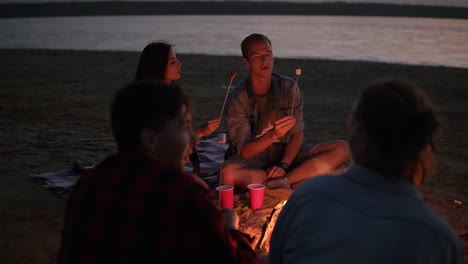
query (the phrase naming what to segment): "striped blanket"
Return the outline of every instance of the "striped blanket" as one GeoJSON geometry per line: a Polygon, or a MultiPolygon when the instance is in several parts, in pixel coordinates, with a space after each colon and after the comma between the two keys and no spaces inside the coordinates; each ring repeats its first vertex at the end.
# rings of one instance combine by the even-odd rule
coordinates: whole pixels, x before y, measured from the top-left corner
{"type": "MultiPolygon", "coordinates": [[[[69,197],[73,187],[83,172],[95,166],[93,165],[85,165],[78,160],[73,160],[68,168],[55,172],[48,172],[30,175],[31,180],[37,184],[52,191],[65,198],[69,197]]],[[[202,174],[202,178],[207,182],[210,187],[214,187],[218,182],[217,177],[219,168],[224,159],[224,155],[228,147],[228,144],[219,144],[216,138],[209,138],[201,141],[197,146],[197,151],[201,162],[200,166],[202,174]]],[[[191,172],[193,164],[189,163],[185,166],[185,170],[191,172]]]]}

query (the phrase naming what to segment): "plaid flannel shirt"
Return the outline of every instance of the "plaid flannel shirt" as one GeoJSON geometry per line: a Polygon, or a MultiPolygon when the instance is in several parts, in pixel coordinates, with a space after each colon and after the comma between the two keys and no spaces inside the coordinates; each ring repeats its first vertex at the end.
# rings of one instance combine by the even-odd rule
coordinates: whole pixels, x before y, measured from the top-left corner
{"type": "Polygon", "coordinates": [[[67,207],[59,259],[58,263],[212,263],[257,263],[257,256],[250,245],[249,236],[236,230],[227,230],[224,226],[224,216],[212,199],[208,191],[195,182],[192,176],[146,157],[135,151],[126,151],[109,157],[94,168],[82,176],[74,188],[67,207]]]}

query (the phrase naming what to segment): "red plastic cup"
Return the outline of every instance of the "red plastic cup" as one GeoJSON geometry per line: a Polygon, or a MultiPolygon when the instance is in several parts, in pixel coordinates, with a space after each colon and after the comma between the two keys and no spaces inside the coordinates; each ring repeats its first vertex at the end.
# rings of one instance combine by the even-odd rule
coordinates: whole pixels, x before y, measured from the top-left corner
{"type": "Polygon", "coordinates": [[[263,184],[250,184],[247,186],[249,190],[250,204],[250,206],[252,210],[257,210],[262,208],[263,207],[264,197],[264,193],[265,185],[263,184]]]}
{"type": "Polygon", "coordinates": [[[226,208],[233,209],[234,199],[234,186],[232,185],[220,185],[222,186],[218,186],[216,189],[219,193],[219,203],[221,208],[226,208]]]}

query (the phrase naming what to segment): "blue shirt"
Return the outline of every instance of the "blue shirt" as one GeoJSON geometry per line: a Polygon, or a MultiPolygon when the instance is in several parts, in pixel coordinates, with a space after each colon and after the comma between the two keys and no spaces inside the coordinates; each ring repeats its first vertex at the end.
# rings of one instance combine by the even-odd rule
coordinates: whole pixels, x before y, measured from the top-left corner
{"type": "Polygon", "coordinates": [[[463,250],[460,238],[444,219],[434,213],[424,202],[419,192],[409,181],[399,178],[391,179],[361,166],[353,165],[347,172],[340,176],[321,176],[306,181],[296,189],[281,212],[272,235],[270,249],[270,263],[414,263],[463,263],[463,250]]]}

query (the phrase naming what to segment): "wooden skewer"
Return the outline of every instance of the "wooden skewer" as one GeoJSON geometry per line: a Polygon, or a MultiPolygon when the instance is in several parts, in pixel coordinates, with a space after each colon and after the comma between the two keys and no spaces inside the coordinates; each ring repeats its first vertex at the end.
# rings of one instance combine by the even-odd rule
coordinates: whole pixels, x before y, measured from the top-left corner
{"type": "MultiPolygon", "coordinates": [[[[229,92],[232,85],[232,83],[234,79],[237,75],[237,73],[235,72],[231,72],[231,77],[228,89],[226,93],[225,97],[221,111],[219,118],[220,118],[221,120],[222,116],[229,92]]],[[[219,173],[219,184],[221,185],[223,183],[222,178],[223,177],[222,172],[222,166],[220,166],[219,173]]]]}
{"type": "MultiPolygon", "coordinates": [[[[294,106],[295,102],[296,90],[294,90],[293,99],[293,101],[291,107],[291,115],[290,113],[291,117],[293,114],[294,106]]],[[[296,73],[296,84],[298,84],[298,78],[300,74],[301,76],[301,70],[302,69],[298,68],[295,73],[296,73]]]]}
{"type": "Polygon", "coordinates": [[[229,94],[230,89],[232,85],[232,83],[234,79],[237,75],[237,73],[235,72],[231,72],[231,77],[228,89],[226,93],[223,105],[221,111],[219,118],[221,119],[227,99],[227,98],[229,94]]]}

